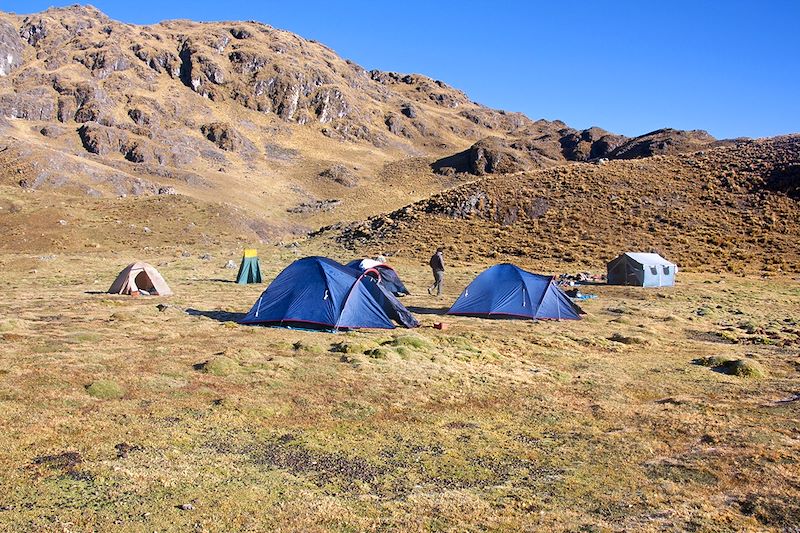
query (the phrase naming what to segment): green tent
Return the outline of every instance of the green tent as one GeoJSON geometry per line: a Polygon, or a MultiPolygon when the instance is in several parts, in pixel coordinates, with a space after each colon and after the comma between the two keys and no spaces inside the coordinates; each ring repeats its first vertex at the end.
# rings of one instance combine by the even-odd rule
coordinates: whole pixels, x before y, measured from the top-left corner
{"type": "Polygon", "coordinates": [[[257,255],[257,250],[253,249],[245,249],[243,255],[236,282],[239,284],[261,283],[262,279],[260,270],[259,261],[257,255]]]}

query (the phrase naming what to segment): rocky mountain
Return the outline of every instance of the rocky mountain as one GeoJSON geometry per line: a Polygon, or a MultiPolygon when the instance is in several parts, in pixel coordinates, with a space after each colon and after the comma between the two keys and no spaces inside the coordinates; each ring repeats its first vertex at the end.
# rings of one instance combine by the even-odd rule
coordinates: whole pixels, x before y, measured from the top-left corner
{"type": "Polygon", "coordinates": [[[199,23],[181,20],[140,27],[115,21],[91,6],[73,6],[25,16],[0,12],[0,125],[0,148],[7,147],[3,183],[103,197],[154,194],[170,190],[203,202],[211,198],[255,210],[272,219],[294,212],[293,221],[310,227],[343,216],[362,216],[430,194],[467,177],[458,172],[478,174],[547,166],[602,157],[637,157],[714,142],[710,136],[664,130],[651,142],[632,140],[594,128],[578,131],[558,121],[531,120],[521,114],[492,110],[470,101],[463,93],[429,77],[366,70],[319,43],[255,22],[199,23]],[[401,188],[379,205],[366,205],[363,200],[386,188],[386,176],[407,163],[406,179],[390,184],[401,188]],[[339,208],[322,212],[292,210],[296,205],[337,199],[339,208]],[[337,165],[349,168],[355,186],[324,178],[337,165]],[[416,163],[419,158],[429,158],[436,173],[416,163]]]}

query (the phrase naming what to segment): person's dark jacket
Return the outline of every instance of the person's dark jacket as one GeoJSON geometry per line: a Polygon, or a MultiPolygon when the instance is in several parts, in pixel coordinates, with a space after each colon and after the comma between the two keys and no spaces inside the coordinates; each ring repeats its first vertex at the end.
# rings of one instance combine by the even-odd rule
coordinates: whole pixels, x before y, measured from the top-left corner
{"type": "Polygon", "coordinates": [[[429,263],[433,271],[445,271],[444,265],[443,258],[442,254],[438,252],[432,256],[429,263]]]}

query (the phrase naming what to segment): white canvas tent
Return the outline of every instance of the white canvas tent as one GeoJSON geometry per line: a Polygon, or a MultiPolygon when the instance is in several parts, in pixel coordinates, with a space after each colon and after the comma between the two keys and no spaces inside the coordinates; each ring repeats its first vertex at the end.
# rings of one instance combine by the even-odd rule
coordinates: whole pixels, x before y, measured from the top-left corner
{"type": "Polygon", "coordinates": [[[608,284],[617,285],[629,285],[645,287],[652,287],[673,286],[678,268],[676,264],[665,259],[658,254],[654,253],[627,252],[619,256],[607,264],[607,278],[608,284]]]}

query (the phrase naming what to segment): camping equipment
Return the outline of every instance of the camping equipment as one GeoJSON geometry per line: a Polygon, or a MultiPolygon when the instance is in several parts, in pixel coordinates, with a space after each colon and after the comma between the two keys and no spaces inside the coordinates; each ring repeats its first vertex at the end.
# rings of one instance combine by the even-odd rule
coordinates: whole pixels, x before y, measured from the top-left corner
{"type": "Polygon", "coordinates": [[[675,276],[678,270],[677,265],[667,260],[655,253],[637,253],[627,252],[610,261],[607,265],[607,283],[611,285],[627,285],[645,287],[652,287],[673,286],[675,282],[675,276]]]}
{"type": "Polygon", "coordinates": [[[420,324],[395,297],[377,283],[377,278],[344,266],[330,259],[322,257],[306,257],[292,263],[278,275],[261,295],[247,315],[240,322],[244,324],[258,324],[336,330],[363,328],[395,328],[393,320],[405,327],[416,327],[420,324]]]}
{"type": "Polygon", "coordinates": [[[485,318],[556,319],[569,319],[578,320],[583,311],[568,298],[555,282],[554,277],[531,273],[509,263],[492,266],[480,274],[471,282],[446,314],[473,316],[485,318]]]}
{"type": "Polygon", "coordinates": [[[148,295],[168,296],[173,294],[171,290],[161,275],[156,268],[149,264],[144,262],[136,262],[127,266],[120,272],[107,292],[114,294],[139,295],[148,295]]]}
{"type": "Polygon", "coordinates": [[[236,284],[262,283],[262,279],[259,262],[256,249],[245,249],[237,276],[236,284]]]}
{"type": "Polygon", "coordinates": [[[374,275],[372,271],[378,273],[378,281],[383,287],[396,296],[402,296],[409,295],[410,293],[395,270],[386,263],[368,259],[356,259],[346,264],[346,266],[360,271],[370,273],[367,275],[374,275]]]}

